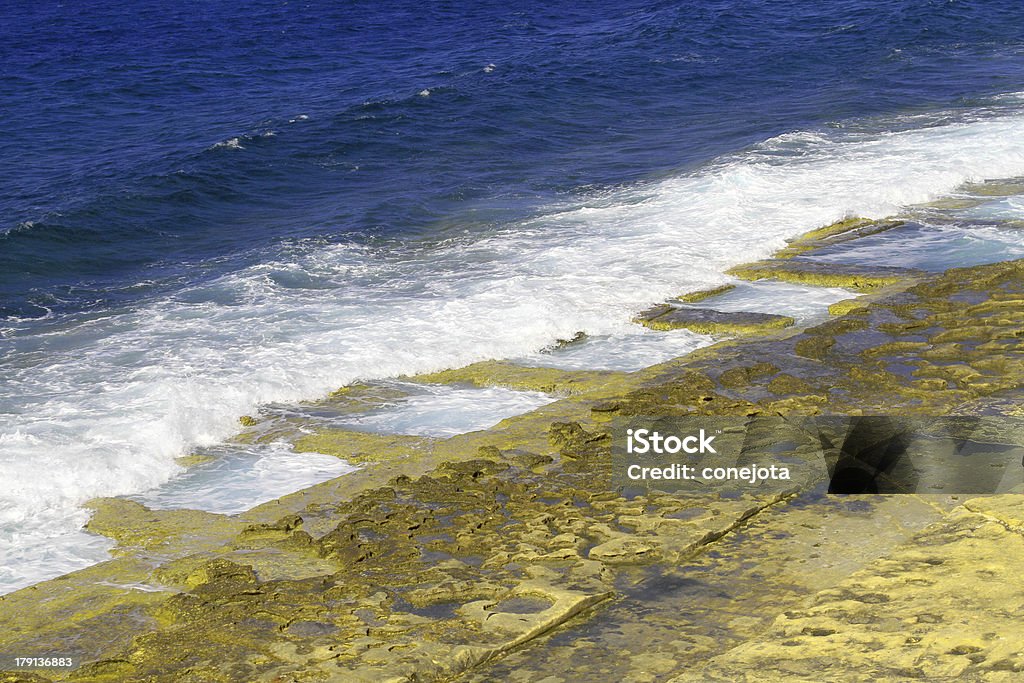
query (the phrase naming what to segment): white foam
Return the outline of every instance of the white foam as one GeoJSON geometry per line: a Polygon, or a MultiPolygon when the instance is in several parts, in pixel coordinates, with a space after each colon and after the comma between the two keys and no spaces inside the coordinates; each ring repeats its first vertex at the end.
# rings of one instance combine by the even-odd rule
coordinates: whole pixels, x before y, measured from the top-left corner
{"type": "Polygon", "coordinates": [[[214,460],[190,468],[161,486],[133,497],[153,509],[170,509],[187,508],[225,514],[234,514],[248,510],[260,504],[313,485],[355,471],[355,467],[333,456],[316,453],[296,453],[288,443],[273,443],[265,445],[242,446],[234,444],[208,450],[214,460]]]}
{"type": "Polygon", "coordinates": [[[552,209],[544,215],[483,238],[468,237],[439,244],[395,244],[389,248],[302,242],[258,265],[128,311],[76,325],[69,321],[58,334],[18,336],[18,351],[6,354],[0,388],[0,556],[12,557],[17,547],[80,528],[84,516],[77,506],[92,496],[137,493],[165,483],[179,471],[173,460],[193,447],[214,445],[236,431],[238,415],[250,413],[260,404],[313,398],[352,381],[439,370],[490,358],[518,358],[582,330],[593,336],[628,336],[634,312],[683,292],[723,283],[726,267],[765,256],[784,245],[784,238],[850,215],[879,218],[947,193],[964,182],[1024,175],[1024,116],[1012,115],[960,124],[845,139],[821,134],[793,135],[719,161],[702,171],[552,209]]]}
{"type": "Polygon", "coordinates": [[[1012,92],[1010,93],[1006,93],[994,96],[992,99],[999,102],[1024,103],[1024,92],[1012,92]]]}
{"type": "Polygon", "coordinates": [[[364,414],[344,417],[333,421],[334,426],[383,433],[443,437],[489,428],[506,418],[525,413],[552,402],[556,398],[540,392],[513,390],[499,387],[489,388],[462,388],[440,385],[408,387],[418,393],[401,399],[394,405],[364,414]]]}
{"type": "Polygon", "coordinates": [[[8,593],[44,580],[57,577],[109,559],[114,542],[108,538],[87,532],[81,528],[89,518],[89,513],[83,509],[69,509],[63,504],[35,509],[31,520],[16,522],[0,522],[0,594],[8,593]]]}
{"type": "Polygon", "coordinates": [[[223,148],[230,149],[244,149],[242,142],[240,137],[235,137],[213,144],[211,149],[223,148]]]}
{"type": "Polygon", "coordinates": [[[754,282],[737,282],[734,289],[692,305],[698,308],[707,308],[727,312],[739,312],[744,311],[770,313],[789,316],[803,323],[825,315],[829,306],[841,300],[853,298],[858,294],[845,289],[837,288],[805,286],[777,281],[763,280],[754,282]]]}
{"type": "Polygon", "coordinates": [[[525,355],[515,360],[521,365],[547,367],[571,370],[611,370],[632,372],[685,355],[697,349],[714,343],[714,337],[694,333],[687,330],[654,331],[639,325],[632,325],[615,334],[590,337],[563,347],[525,355]]]}
{"type": "MultiPolygon", "coordinates": [[[[616,334],[593,337],[559,348],[528,354],[515,360],[520,364],[574,370],[596,369],[602,370],[635,371],[682,356],[716,341],[714,337],[684,330],[664,331],[653,331],[639,325],[635,325],[616,334]]],[[[826,315],[828,306],[838,301],[856,296],[853,292],[839,288],[812,287],[773,281],[759,281],[754,283],[738,282],[733,290],[688,306],[725,311],[746,311],[772,313],[791,316],[803,324],[826,315]]]]}

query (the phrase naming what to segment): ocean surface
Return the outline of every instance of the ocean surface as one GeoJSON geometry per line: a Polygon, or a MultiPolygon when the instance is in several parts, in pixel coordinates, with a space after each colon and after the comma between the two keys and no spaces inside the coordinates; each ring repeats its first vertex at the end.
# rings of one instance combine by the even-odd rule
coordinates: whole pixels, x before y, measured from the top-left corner
{"type": "MultiPolygon", "coordinates": [[[[951,192],[964,182],[1024,175],[1024,2],[895,0],[616,2],[314,3],[259,0],[251,2],[5,2],[0,46],[0,592],[105,558],[109,543],[77,531],[89,516],[80,504],[94,496],[143,494],[181,477],[175,458],[197,449],[218,449],[238,428],[238,417],[268,405],[313,399],[352,381],[389,378],[492,358],[524,358],[579,331],[610,341],[609,348],[638,348],[634,312],[683,291],[724,281],[725,267],[769,254],[791,236],[849,215],[882,217],[951,192]]],[[[1024,203],[1003,200],[990,215],[1024,219],[1024,203]]],[[[665,354],[694,347],[683,334],[665,354]]],[[[267,462],[288,459],[278,447],[267,462]]]]}

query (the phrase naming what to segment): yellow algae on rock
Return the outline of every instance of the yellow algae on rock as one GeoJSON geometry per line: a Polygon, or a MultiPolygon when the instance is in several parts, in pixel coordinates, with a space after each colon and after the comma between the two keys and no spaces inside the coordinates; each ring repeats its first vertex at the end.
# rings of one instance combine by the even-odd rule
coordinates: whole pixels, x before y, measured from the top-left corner
{"type": "Polygon", "coordinates": [[[840,316],[845,315],[857,310],[861,310],[865,307],[865,303],[861,299],[846,299],[829,305],[828,310],[829,314],[835,316],[840,316]]]}
{"type": "Polygon", "coordinates": [[[107,536],[117,541],[122,549],[135,548],[172,553],[180,552],[188,549],[194,551],[217,547],[244,527],[244,523],[229,516],[195,510],[154,510],[134,501],[118,498],[98,498],[87,503],[95,512],[85,527],[90,531],[107,536]]]}
{"type": "Polygon", "coordinates": [[[839,235],[864,226],[872,224],[873,220],[857,217],[849,217],[816,229],[814,229],[788,241],[794,243],[809,242],[839,235]]]}
{"type": "Polygon", "coordinates": [[[614,384],[627,373],[611,371],[578,371],[541,367],[528,367],[502,361],[484,361],[460,368],[420,375],[410,378],[418,382],[440,384],[465,384],[482,387],[499,386],[513,389],[538,391],[546,393],[568,395],[579,394],[604,385],[614,384]]]}
{"type": "Polygon", "coordinates": [[[887,271],[866,269],[840,268],[833,264],[815,264],[778,261],[770,261],[738,266],[729,269],[728,273],[741,279],[752,280],[772,279],[799,284],[827,287],[834,287],[865,291],[877,289],[897,284],[913,274],[902,276],[892,270],[887,271]]]}
{"type": "Polygon", "coordinates": [[[787,240],[788,246],[774,253],[772,258],[778,260],[789,259],[803,255],[823,247],[832,245],[885,231],[901,225],[901,221],[893,220],[877,221],[863,218],[851,217],[810,231],[794,238],[787,240]]]}
{"type": "Polygon", "coordinates": [[[293,444],[296,452],[312,452],[335,456],[354,464],[406,457],[431,445],[435,440],[427,437],[381,434],[341,429],[326,429],[297,438],[293,444]]]}
{"type": "Polygon", "coordinates": [[[175,462],[182,467],[188,468],[208,463],[214,461],[216,457],[198,453],[175,458],[175,462]]]}
{"type": "Polygon", "coordinates": [[[732,312],[724,312],[701,308],[679,308],[668,310],[653,317],[648,316],[637,318],[636,322],[656,331],[667,331],[679,329],[687,329],[700,334],[719,335],[739,335],[743,336],[760,335],[776,330],[792,326],[795,322],[793,318],[786,316],[762,313],[732,312]]]}
{"type": "Polygon", "coordinates": [[[712,288],[692,292],[679,296],[678,300],[685,303],[696,303],[725,293],[734,290],[736,286],[735,284],[727,284],[712,288]]]}
{"type": "Polygon", "coordinates": [[[950,680],[1015,681],[1024,671],[1024,624],[1018,616],[1024,612],[1024,590],[1017,576],[1024,560],[1024,536],[985,516],[963,508],[931,526],[905,547],[818,594],[806,606],[782,613],[764,634],[710,660],[707,665],[673,679],[673,683],[697,681],[858,680],[950,680]]]}
{"type": "Polygon", "coordinates": [[[1017,180],[994,180],[978,183],[967,183],[961,187],[961,191],[973,195],[985,197],[997,197],[1024,194],[1024,182],[1017,180]]]}

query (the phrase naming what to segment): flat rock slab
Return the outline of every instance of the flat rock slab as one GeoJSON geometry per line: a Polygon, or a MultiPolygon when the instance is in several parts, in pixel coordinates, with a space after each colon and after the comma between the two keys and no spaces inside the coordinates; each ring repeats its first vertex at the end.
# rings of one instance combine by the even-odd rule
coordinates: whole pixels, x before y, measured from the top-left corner
{"type": "Polygon", "coordinates": [[[656,307],[640,315],[638,321],[651,329],[660,330],[686,329],[703,334],[728,334],[739,335],[762,334],[768,331],[784,328],[794,324],[794,320],[787,316],[753,312],[726,312],[703,308],[686,308],[656,307]]]}
{"type": "Polygon", "coordinates": [[[787,282],[832,287],[841,287],[863,291],[896,284],[902,281],[918,279],[925,274],[921,271],[906,268],[829,263],[819,262],[803,258],[790,258],[763,261],[735,267],[728,272],[732,275],[746,280],[775,279],[787,282]]]}
{"type": "Polygon", "coordinates": [[[1022,500],[1016,495],[974,500],[921,533],[910,545],[818,594],[803,607],[782,612],[765,632],[744,644],[709,660],[706,665],[673,679],[673,683],[719,681],[924,680],[1019,681],[1024,677],[1024,624],[1019,617],[1024,611],[1024,591],[1019,580],[1019,570],[1024,558],[1024,535],[1010,520],[1021,519],[1022,500]]]}
{"type": "Polygon", "coordinates": [[[598,618],[566,628],[460,679],[464,683],[487,683],[491,681],[569,683],[580,681],[622,681],[626,683],[663,683],[689,670],[696,670],[707,661],[759,636],[781,612],[798,608],[808,599],[893,552],[918,532],[943,517],[950,502],[935,495],[929,501],[916,496],[863,496],[842,498],[807,495],[768,508],[699,555],[668,564],[635,569],[619,578],[618,589],[622,599],[604,609],[598,618]]]}

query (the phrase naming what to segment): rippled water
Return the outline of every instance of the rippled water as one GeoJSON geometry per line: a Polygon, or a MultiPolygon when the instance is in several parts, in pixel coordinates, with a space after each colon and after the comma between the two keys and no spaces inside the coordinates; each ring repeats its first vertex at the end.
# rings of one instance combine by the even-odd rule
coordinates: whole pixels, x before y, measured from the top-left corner
{"type": "MultiPolygon", "coordinates": [[[[13,566],[47,566],[53,574],[94,560],[91,549],[42,560],[45,549],[81,526],[88,497],[150,491],[181,473],[174,459],[197,447],[217,447],[260,405],[313,399],[344,384],[450,367],[490,358],[524,358],[580,331],[608,344],[582,346],[574,363],[633,369],[704,343],[683,334],[651,341],[630,322],[637,310],[685,291],[723,283],[727,266],[768,254],[789,236],[849,215],[886,216],[953,190],[965,181],[1024,175],[1024,7],[1004,2],[826,2],[803,6],[768,1],[557,3],[530,10],[513,4],[348,3],[343,7],[271,2],[182,4],[144,0],[127,12],[121,3],[23,3],[7,8],[0,37],[0,435],[0,554],[13,566]]],[[[1017,216],[1013,199],[964,216],[966,221],[1017,216]]]]}

